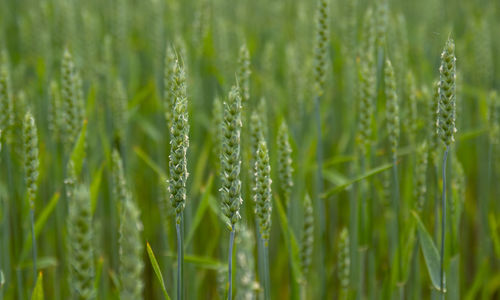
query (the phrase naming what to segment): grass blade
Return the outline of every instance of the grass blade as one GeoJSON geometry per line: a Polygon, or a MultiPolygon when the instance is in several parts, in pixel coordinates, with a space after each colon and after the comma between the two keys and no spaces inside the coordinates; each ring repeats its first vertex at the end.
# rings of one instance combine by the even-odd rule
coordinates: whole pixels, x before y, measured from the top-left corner
{"type": "Polygon", "coordinates": [[[151,248],[149,243],[147,243],[147,251],[151,264],[162,289],[164,296],[166,300],[170,300],[171,299],[168,294],[166,290],[165,284],[160,268],[154,254],[152,249],[151,248]]]}

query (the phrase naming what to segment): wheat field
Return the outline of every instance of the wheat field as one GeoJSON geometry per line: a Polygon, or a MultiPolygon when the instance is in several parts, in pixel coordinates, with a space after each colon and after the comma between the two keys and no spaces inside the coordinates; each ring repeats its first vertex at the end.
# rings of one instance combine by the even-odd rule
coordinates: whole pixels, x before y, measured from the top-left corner
{"type": "Polygon", "coordinates": [[[273,0],[1,0],[0,5],[0,299],[52,299],[230,299],[342,299],[500,299],[500,95],[500,2],[483,0],[273,0]]]}

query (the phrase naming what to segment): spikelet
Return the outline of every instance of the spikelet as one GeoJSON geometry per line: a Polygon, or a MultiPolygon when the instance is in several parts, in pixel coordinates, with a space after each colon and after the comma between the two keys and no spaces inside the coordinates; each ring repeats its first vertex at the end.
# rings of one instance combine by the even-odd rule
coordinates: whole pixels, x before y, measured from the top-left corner
{"type": "Polygon", "coordinates": [[[30,112],[26,113],[23,125],[24,152],[25,174],[27,190],[27,196],[31,210],[34,210],[35,206],[35,201],[37,190],[37,181],[39,173],[39,163],[38,142],[37,129],[34,118],[30,112]]]}
{"type": "Polygon", "coordinates": [[[170,172],[169,187],[170,198],[176,213],[176,223],[180,224],[182,213],[184,209],[186,200],[186,184],[188,176],[187,167],[187,160],[186,156],[189,145],[189,131],[187,99],[185,76],[184,69],[177,61],[174,68],[174,85],[173,87],[175,99],[174,109],[172,115],[172,125],[170,131],[170,141],[171,147],[169,159],[169,168],[170,172]]]}
{"type": "Polygon", "coordinates": [[[347,229],[343,228],[340,234],[338,254],[339,270],[338,277],[339,275],[340,284],[342,288],[342,292],[346,295],[349,287],[350,265],[349,247],[349,234],[347,229]]]}
{"type": "Polygon", "coordinates": [[[288,200],[289,201],[293,186],[293,174],[292,159],[291,155],[292,151],[289,141],[289,137],[288,128],[285,121],[282,121],[278,131],[277,140],[278,171],[279,181],[281,190],[283,194],[283,197],[288,204],[288,200]]]}
{"type": "MultiPolygon", "coordinates": [[[[73,187],[67,186],[69,193],[68,201],[69,211],[67,218],[67,239],[69,266],[69,276],[68,280],[71,288],[72,299],[79,299],[86,300],[95,299],[94,280],[92,218],[89,192],[87,187],[78,184],[73,187]]],[[[71,180],[73,184],[76,180],[73,174],[71,180]]]]}
{"type": "Polygon", "coordinates": [[[271,200],[272,194],[271,189],[271,185],[269,156],[266,142],[262,140],[258,143],[258,147],[254,170],[255,170],[254,200],[256,204],[255,210],[258,221],[261,237],[265,244],[267,245],[269,239],[271,226],[271,217],[272,205],[271,200]]]}
{"type": "Polygon", "coordinates": [[[455,126],[456,102],[456,67],[455,46],[453,40],[449,38],[441,55],[440,77],[439,96],[439,114],[438,118],[439,130],[439,135],[444,144],[448,146],[454,142],[454,136],[457,130],[455,126]]]}
{"type": "Polygon", "coordinates": [[[113,163],[113,178],[114,196],[119,202],[121,207],[120,222],[119,256],[120,260],[120,279],[121,283],[120,290],[120,299],[140,299],[142,294],[143,284],[141,277],[144,264],[142,261],[143,248],[140,233],[142,230],[142,224],[140,220],[140,214],[136,204],[133,200],[129,191],[127,188],[121,159],[117,150],[114,150],[112,155],[113,163]]]}
{"type": "Polygon", "coordinates": [[[242,105],[248,105],[250,97],[250,77],[251,73],[250,66],[250,55],[246,43],[240,47],[238,61],[238,66],[237,77],[241,91],[241,97],[242,105]]]}
{"type": "Polygon", "coordinates": [[[498,112],[500,105],[499,99],[497,95],[496,91],[490,92],[488,97],[489,101],[488,106],[488,112],[489,134],[490,144],[500,144],[500,127],[498,115],[498,112]]]}
{"type": "Polygon", "coordinates": [[[316,20],[317,24],[316,31],[316,36],[314,52],[314,90],[315,96],[319,97],[323,95],[324,91],[324,87],[328,62],[328,54],[329,32],[329,16],[328,11],[329,9],[327,0],[319,0],[316,15],[316,20]]]}
{"type": "Polygon", "coordinates": [[[165,111],[165,115],[167,122],[168,128],[170,128],[172,124],[172,115],[175,99],[173,95],[173,78],[175,65],[176,61],[176,57],[174,51],[170,45],[167,45],[165,50],[164,73],[164,79],[163,106],[165,111]]]}
{"type": "Polygon", "coordinates": [[[223,138],[221,158],[222,174],[222,186],[220,190],[222,198],[222,208],[223,212],[228,219],[231,225],[234,226],[240,218],[239,210],[242,203],[241,192],[240,169],[241,165],[240,150],[240,136],[242,124],[241,121],[241,100],[238,88],[233,86],[229,94],[228,100],[224,104],[223,138]]]}
{"type": "Polygon", "coordinates": [[[11,135],[11,131],[14,125],[14,105],[12,96],[11,92],[10,77],[9,73],[7,53],[4,49],[1,54],[0,69],[0,129],[3,133],[3,135],[8,144],[11,135]]]}
{"type": "Polygon", "coordinates": [[[309,195],[307,193],[304,198],[303,204],[304,208],[304,221],[302,231],[300,249],[300,263],[302,272],[305,277],[309,270],[311,265],[313,248],[314,242],[314,217],[312,203],[309,195]]]}
{"type": "Polygon", "coordinates": [[[416,208],[418,212],[422,212],[424,206],[427,193],[427,185],[426,178],[428,159],[428,152],[427,145],[425,142],[417,148],[417,157],[415,175],[415,188],[414,193],[416,204],[416,208]]]}
{"type": "Polygon", "coordinates": [[[398,142],[400,133],[399,114],[399,108],[397,96],[396,91],[396,84],[395,77],[391,62],[387,58],[385,68],[385,84],[386,106],[386,115],[388,134],[391,152],[392,152],[393,158],[395,158],[398,146],[398,142]]]}

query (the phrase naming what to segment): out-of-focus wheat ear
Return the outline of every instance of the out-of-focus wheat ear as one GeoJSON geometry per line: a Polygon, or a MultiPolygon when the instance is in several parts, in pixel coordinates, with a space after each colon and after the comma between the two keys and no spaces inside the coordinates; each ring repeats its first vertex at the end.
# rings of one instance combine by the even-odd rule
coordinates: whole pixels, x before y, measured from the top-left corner
{"type": "Polygon", "coordinates": [[[25,167],[25,175],[27,196],[30,208],[31,232],[32,236],[33,260],[34,278],[37,279],[37,246],[35,236],[35,222],[34,217],[35,205],[35,201],[38,188],[39,165],[38,136],[35,120],[29,111],[25,116],[23,126],[24,163],[25,167]]]}
{"type": "Polygon", "coordinates": [[[406,130],[408,134],[408,139],[411,144],[414,144],[416,137],[418,129],[418,124],[417,101],[417,91],[416,87],[415,78],[412,71],[408,71],[406,75],[405,86],[405,90],[407,109],[407,115],[405,119],[405,124],[406,130]]]}
{"type": "Polygon", "coordinates": [[[69,209],[67,219],[67,236],[68,258],[69,274],[68,281],[73,299],[77,299],[88,300],[95,299],[96,295],[94,287],[94,278],[95,274],[94,267],[94,258],[92,222],[90,195],[88,188],[82,184],[74,183],[74,187],[71,190],[70,197],[68,197],[68,205],[69,209]]]}
{"type": "Polygon", "coordinates": [[[224,114],[222,100],[218,97],[216,97],[213,102],[212,113],[212,123],[211,130],[213,150],[216,158],[217,156],[216,165],[217,172],[220,176],[221,165],[219,159],[221,155],[223,138],[222,137],[222,132],[223,120],[224,114]]]}
{"type": "Polygon", "coordinates": [[[171,45],[167,44],[165,52],[164,67],[164,73],[163,82],[164,86],[163,97],[163,105],[167,122],[168,128],[172,127],[172,114],[174,106],[175,99],[173,94],[173,80],[176,57],[175,53],[171,45]]]}
{"type": "Polygon", "coordinates": [[[400,133],[399,112],[399,107],[398,100],[396,92],[396,82],[394,73],[392,65],[388,58],[385,65],[385,85],[386,107],[386,118],[387,124],[388,136],[390,147],[391,152],[394,160],[396,159],[399,137],[400,133]]]}
{"type": "Polygon", "coordinates": [[[290,196],[292,192],[293,184],[293,178],[292,155],[292,149],[290,145],[288,128],[286,122],[283,120],[278,130],[277,141],[278,168],[279,186],[287,205],[288,205],[290,200],[290,196]]]}
{"type": "Polygon", "coordinates": [[[329,8],[327,0],[319,0],[316,15],[316,33],[314,51],[314,86],[315,96],[320,97],[323,95],[326,75],[326,71],[328,66],[328,55],[329,33],[329,8]]]}
{"type": "Polygon", "coordinates": [[[251,73],[250,64],[250,55],[246,42],[240,48],[239,52],[237,76],[240,88],[241,93],[242,105],[247,107],[250,99],[250,77],[251,73]]]}
{"type": "Polygon", "coordinates": [[[114,84],[114,91],[112,94],[112,104],[111,102],[112,113],[113,129],[114,141],[117,147],[123,147],[126,139],[126,134],[128,118],[127,113],[127,106],[128,100],[126,91],[122,81],[117,79],[114,84]]]}
{"type": "Polygon", "coordinates": [[[312,204],[310,196],[307,193],[304,198],[303,204],[304,208],[304,221],[302,231],[300,247],[300,260],[302,272],[306,279],[310,268],[312,260],[312,256],[314,244],[314,216],[312,204]]]}
{"type": "Polygon", "coordinates": [[[61,97],[60,93],[59,86],[56,81],[52,80],[49,87],[49,104],[48,111],[49,109],[48,118],[48,129],[51,134],[54,141],[58,141],[61,136],[61,128],[62,122],[61,117],[62,119],[61,97]]]}
{"type": "Polygon", "coordinates": [[[237,271],[236,275],[237,279],[237,284],[236,299],[256,299],[256,290],[258,286],[255,276],[254,257],[253,252],[255,248],[255,241],[253,232],[248,229],[247,226],[242,223],[239,227],[239,234],[236,240],[237,250],[236,255],[237,267],[237,271]]]}
{"type": "Polygon", "coordinates": [[[77,83],[76,73],[73,59],[68,49],[64,49],[61,71],[61,85],[62,107],[62,117],[63,123],[62,130],[63,128],[62,141],[67,152],[71,149],[79,133],[80,126],[79,117],[81,116],[81,112],[79,112],[80,106],[79,108],[78,100],[77,83]]]}
{"type": "Polygon", "coordinates": [[[418,212],[422,212],[425,204],[425,200],[427,196],[427,181],[426,179],[428,159],[428,147],[426,141],[418,147],[417,152],[416,164],[415,175],[415,187],[414,191],[415,201],[415,205],[418,212]]]}
{"type": "Polygon", "coordinates": [[[350,279],[350,261],[349,250],[350,246],[349,239],[349,233],[347,228],[343,228],[340,234],[339,240],[338,251],[338,265],[339,263],[338,272],[338,277],[340,281],[341,291],[341,299],[348,299],[349,288],[350,282],[349,277],[350,279]]]}
{"type": "Polygon", "coordinates": [[[14,106],[13,99],[11,91],[11,86],[9,70],[8,61],[8,55],[5,49],[1,51],[0,62],[0,130],[2,130],[6,143],[4,144],[9,144],[12,129],[14,125],[14,106]]]}
{"type": "Polygon", "coordinates": [[[119,245],[120,273],[120,299],[141,299],[143,286],[142,275],[144,264],[142,260],[143,250],[143,243],[141,239],[142,224],[140,218],[140,212],[127,186],[124,174],[122,161],[120,155],[117,150],[114,150],[112,155],[113,165],[113,179],[114,195],[120,204],[120,226],[119,230],[120,234],[119,245]]]}
{"type": "Polygon", "coordinates": [[[491,91],[488,96],[488,112],[489,134],[489,140],[492,145],[496,145],[500,143],[500,129],[499,116],[500,101],[496,91],[491,91]]]}
{"type": "Polygon", "coordinates": [[[388,0],[377,0],[375,4],[376,35],[376,43],[379,48],[384,48],[386,44],[387,35],[387,31],[389,20],[389,7],[388,0]]]}

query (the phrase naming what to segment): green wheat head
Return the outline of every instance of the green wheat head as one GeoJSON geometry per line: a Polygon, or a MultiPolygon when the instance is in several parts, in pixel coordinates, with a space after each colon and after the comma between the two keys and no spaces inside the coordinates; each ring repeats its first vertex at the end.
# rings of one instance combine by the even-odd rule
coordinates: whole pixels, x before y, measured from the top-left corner
{"type": "Polygon", "coordinates": [[[15,121],[14,118],[14,104],[12,96],[11,89],[10,76],[8,66],[7,53],[4,49],[1,54],[0,75],[0,128],[3,132],[3,136],[8,140],[15,121]]]}
{"type": "Polygon", "coordinates": [[[428,159],[428,148],[427,143],[423,142],[417,149],[417,157],[415,173],[415,187],[414,194],[416,203],[416,207],[417,211],[422,212],[427,194],[427,184],[426,175],[427,171],[428,159]]]}
{"type": "Polygon", "coordinates": [[[238,61],[238,67],[237,76],[239,84],[241,91],[242,105],[246,105],[249,103],[250,95],[250,77],[251,73],[250,66],[250,54],[248,49],[246,43],[240,47],[238,61]]]}
{"type": "Polygon", "coordinates": [[[316,31],[316,36],[314,52],[314,87],[315,95],[319,97],[323,95],[324,91],[324,86],[326,77],[326,73],[328,62],[328,54],[329,32],[329,26],[328,1],[324,0],[319,0],[316,15],[316,20],[317,24],[316,31]]]}
{"type": "Polygon", "coordinates": [[[91,207],[90,202],[90,197],[88,188],[83,185],[75,183],[76,179],[71,177],[74,187],[66,186],[69,191],[68,203],[69,211],[67,218],[67,247],[68,245],[69,282],[73,299],[77,299],[86,300],[95,299],[96,295],[94,288],[94,257],[91,207]]]}
{"type": "Polygon", "coordinates": [[[343,228],[340,234],[339,240],[338,259],[339,266],[338,270],[338,274],[343,293],[346,294],[349,287],[350,266],[349,243],[349,233],[347,228],[343,228]]]}
{"type": "Polygon", "coordinates": [[[457,130],[455,126],[456,104],[456,67],[455,46],[453,39],[449,38],[441,55],[440,77],[439,94],[439,112],[438,117],[439,135],[444,144],[448,146],[454,142],[454,136],[457,130]]]}
{"type": "Polygon", "coordinates": [[[163,97],[163,104],[168,127],[170,128],[172,124],[172,114],[175,102],[175,99],[173,93],[173,81],[174,71],[176,60],[176,55],[171,45],[167,45],[165,52],[164,71],[164,75],[163,82],[164,86],[163,97]]]}
{"type": "Polygon", "coordinates": [[[285,121],[282,121],[278,131],[277,140],[278,171],[279,183],[280,188],[283,194],[285,201],[289,201],[293,186],[293,178],[292,155],[292,150],[290,145],[289,138],[288,128],[285,121]]]}
{"type": "Polygon", "coordinates": [[[74,64],[73,59],[68,49],[65,49],[63,56],[61,75],[62,76],[61,83],[62,108],[63,134],[63,143],[66,149],[71,149],[79,133],[82,122],[81,122],[80,118],[82,114],[79,110],[82,107],[78,104],[80,95],[77,91],[79,85],[74,64]]]}
{"type": "Polygon", "coordinates": [[[120,279],[121,283],[120,290],[120,299],[140,299],[142,295],[143,284],[142,277],[142,273],[144,266],[142,259],[143,251],[143,244],[141,238],[142,224],[140,220],[140,215],[139,210],[136,204],[133,200],[130,192],[127,188],[121,158],[117,150],[114,150],[112,155],[113,161],[113,182],[115,198],[119,201],[121,209],[120,218],[120,226],[119,231],[120,235],[119,244],[120,274],[120,279]]]}
{"type": "Polygon", "coordinates": [[[311,198],[307,193],[304,198],[303,204],[304,208],[304,222],[302,227],[302,231],[300,247],[300,262],[302,273],[306,276],[311,266],[314,241],[314,215],[311,198]]]}
{"type": "Polygon", "coordinates": [[[38,142],[37,129],[34,118],[29,111],[25,116],[23,127],[24,152],[25,174],[27,190],[27,195],[29,203],[31,210],[34,210],[35,204],[35,200],[38,187],[37,182],[39,174],[39,167],[40,163],[39,161],[38,142]]]}
{"type": "Polygon", "coordinates": [[[240,170],[241,166],[240,147],[240,136],[242,124],[241,121],[241,100],[238,87],[234,86],[230,91],[228,99],[224,104],[223,138],[221,158],[222,174],[222,186],[220,190],[222,198],[222,208],[223,212],[228,219],[231,225],[235,225],[240,218],[239,210],[243,201],[241,197],[241,191],[240,170]]]}
{"type": "Polygon", "coordinates": [[[61,107],[61,97],[58,83],[54,80],[50,82],[49,93],[49,97],[50,101],[49,105],[48,124],[49,131],[52,135],[54,140],[58,140],[61,136],[61,127],[63,123],[61,113],[62,112],[61,107]]]}
{"type": "Polygon", "coordinates": [[[184,69],[177,60],[174,69],[174,83],[173,87],[175,99],[175,103],[172,115],[172,125],[170,131],[170,139],[171,149],[169,159],[169,168],[170,172],[169,185],[169,190],[171,202],[176,212],[176,222],[179,224],[181,220],[181,216],[185,206],[186,198],[186,185],[188,176],[187,167],[187,160],[186,156],[189,145],[189,129],[186,84],[184,69]]]}
{"type": "Polygon", "coordinates": [[[269,156],[266,141],[261,140],[258,145],[257,154],[254,168],[255,172],[254,200],[256,204],[255,211],[257,218],[262,239],[267,244],[269,238],[271,226],[272,197],[270,172],[271,170],[269,160],[269,156]]]}
{"type": "Polygon", "coordinates": [[[398,100],[396,92],[396,82],[393,68],[391,63],[389,59],[387,59],[384,71],[385,73],[385,85],[386,107],[386,115],[388,135],[390,146],[391,151],[393,156],[395,157],[397,151],[400,132],[399,115],[399,109],[398,100]]]}

